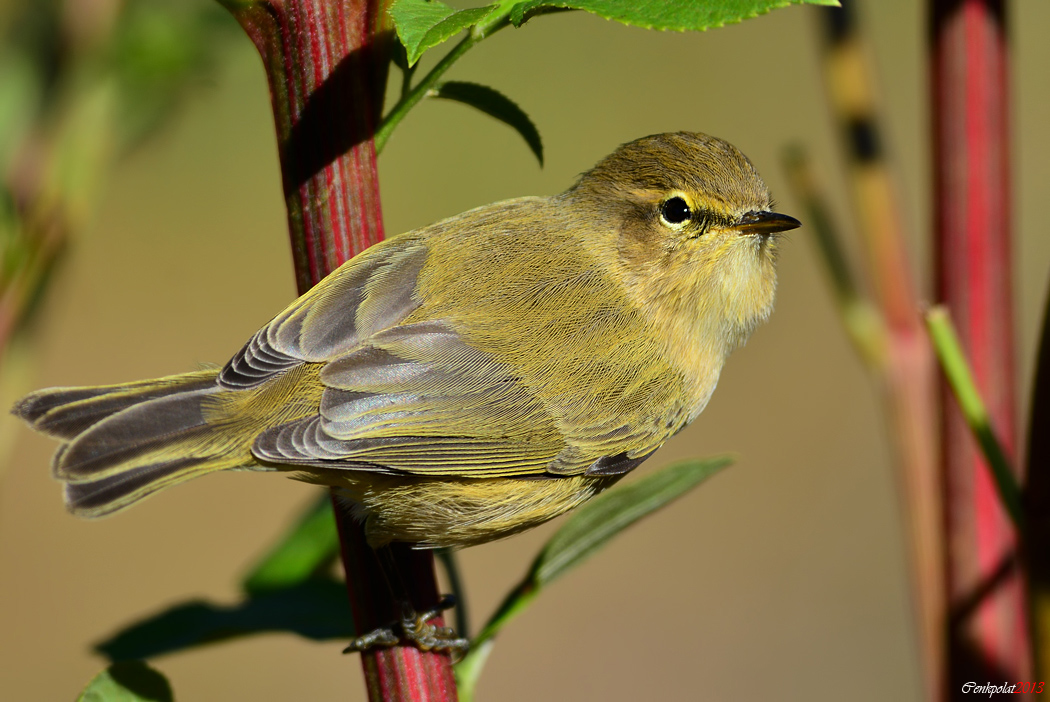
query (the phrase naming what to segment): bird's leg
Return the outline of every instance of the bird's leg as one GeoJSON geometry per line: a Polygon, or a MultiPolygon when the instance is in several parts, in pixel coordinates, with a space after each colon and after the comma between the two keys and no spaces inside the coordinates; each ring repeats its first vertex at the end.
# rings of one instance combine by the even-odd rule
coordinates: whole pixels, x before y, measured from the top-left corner
{"type": "Polygon", "coordinates": [[[453,628],[432,625],[428,622],[456,604],[453,595],[445,595],[434,608],[421,612],[415,610],[390,546],[384,546],[376,549],[381,568],[392,596],[400,611],[399,619],[388,626],[378,628],[354,639],[343,653],[359,652],[376,647],[392,647],[405,640],[423,651],[449,652],[458,657],[464,655],[469,648],[469,639],[457,637],[453,628]]]}

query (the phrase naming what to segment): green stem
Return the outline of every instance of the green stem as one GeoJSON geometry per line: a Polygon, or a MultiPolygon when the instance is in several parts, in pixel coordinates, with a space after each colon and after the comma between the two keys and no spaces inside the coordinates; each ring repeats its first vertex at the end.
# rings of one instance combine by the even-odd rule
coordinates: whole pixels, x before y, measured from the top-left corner
{"type": "Polygon", "coordinates": [[[456,599],[455,606],[456,629],[460,637],[470,638],[469,613],[466,597],[466,593],[460,573],[455,552],[450,549],[439,549],[435,551],[436,558],[441,564],[448,578],[451,590],[456,599]]]}
{"type": "Polygon", "coordinates": [[[926,322],[938,359],[966,421],[978,442],[990,469],[1003,505],[1018,531],[1022,532],[1024,520],[1020,488],[1008,459],[990,424],[989,415],[980,394],[952,323],[945,308],[937,306],[926,313],[926,322]]]}
{"type": "Polygon", "coordinates": [[[888,361],[888,337],[885,319],[875,304],[861,293],[857,280],[840,243],[842,238],[833,224],[825,199],[817,186],[809,164],[808,154],[798,145],[790,147],[783,158],[792,192],[805,208],[806,222],[832,285],[841,318],[851,340],[870,369],[877,372],[884,372],[888,361]]]}
{"type": "Polygon", "coordinates": [[[420,102],[443,74],[463,55],[479,41],[472,32],[457,44],[415,87],[408,91],[382,120],[374,135],[374,141],[377,154],[381,152],[394,129],[413,107],[420,102]]]}
{"type": "Polygon", "coordinates": [[[526,608],[538,594],[540,589],[533,580],[530,574],[509,593],[495,614],[491,617],[477,637],[472,640],[470,649],[466,656],[453,666],[461,702],[472,702],[477,681],[495,642],[494,636],[511,620],[515,618],[526,608]]]}
{"type": "Polygon", "coordinates": [[[402,68],[402,83],[400,93],[400,99],[404,100],[410,92],[412,78],[416,68],[414,65],[413,67],[402,68]]]}
{"type": "Polygon", "coordinates": [[[476,685],[482,670],[493,647],[495,642],[491,639],[479,644],[473,644],[467,657],[455,665],[456,680],[460,702],[474,702],[476,685]]]}
{"type": "MultiPolygon", "coordinates": [[[[506,7],[490,16],[472,28],[468,34],[447,54],[441,59],[417,85],[406,92],[403,87],[401,99],[382,120],[374,135],[374,142],[377,155],[381,152],[393,131],[412,108],[416,106],[434,87],[443,74],[471,48],[497,31],[509,25],[510,3],[505,3],[506,7]]],[[[406,72],[406,83],[410,78],[406,72]]]]}

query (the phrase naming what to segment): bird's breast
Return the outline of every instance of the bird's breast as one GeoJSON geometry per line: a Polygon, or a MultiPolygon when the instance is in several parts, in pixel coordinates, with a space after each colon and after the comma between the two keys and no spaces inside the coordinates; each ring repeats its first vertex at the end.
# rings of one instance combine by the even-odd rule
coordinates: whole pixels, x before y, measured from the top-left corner
{"type": "Polygon", "coordinates": [[[339,486],[342,494],[354,504],[355,514],[365,522],[368,541],[374,547],[396,541],[412,543],[428,547],[465,547],[512,535],[547,521],[575,507],[612,484],[622,476],[594,477],[577,476],[528,479],[482,479],[424,478],[346,473],[339,486]]]}

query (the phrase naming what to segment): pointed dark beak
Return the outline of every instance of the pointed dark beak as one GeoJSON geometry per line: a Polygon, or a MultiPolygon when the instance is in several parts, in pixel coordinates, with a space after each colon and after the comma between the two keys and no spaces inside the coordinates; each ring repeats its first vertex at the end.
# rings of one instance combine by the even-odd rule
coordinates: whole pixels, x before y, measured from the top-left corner
{"type": "Polygon", "coordinates": [[[801,227],[801,222],[790,216],[768,211],[754,211],[743,215],[735,227],[742,234],[755,234],[768,235],[801,227]]]}

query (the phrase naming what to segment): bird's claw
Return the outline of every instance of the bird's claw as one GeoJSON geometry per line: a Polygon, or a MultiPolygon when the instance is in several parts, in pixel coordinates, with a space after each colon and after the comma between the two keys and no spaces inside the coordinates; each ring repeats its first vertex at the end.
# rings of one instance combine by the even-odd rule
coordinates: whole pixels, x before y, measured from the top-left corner
{"type": "Polygon", "coordinates": [[[362,652],[374,648],[383,648],[395,646],[399,643],[400,638],[395,632],[393,627],[380,627],[369,632],[352,640],[348,646],[344,649],[343,653],[349,653],[362,652]]]}
{"type": "Polygon", "coordinates": [[[409,603],[402,603],[402,614],[400,620],[386,627],[381,627],[356,638],[344,649],[344,653],[362,652],[374,648],[393,647],[404,641],[412,644],[423,651],[447,652],[457,657],[465,655],[469,648],[469,639],[457,637],[453,628],[433,625],[427,622],[455,605],[455,597],[447,594],[436,607],[421,613],[416,613],[409,603]]]}

